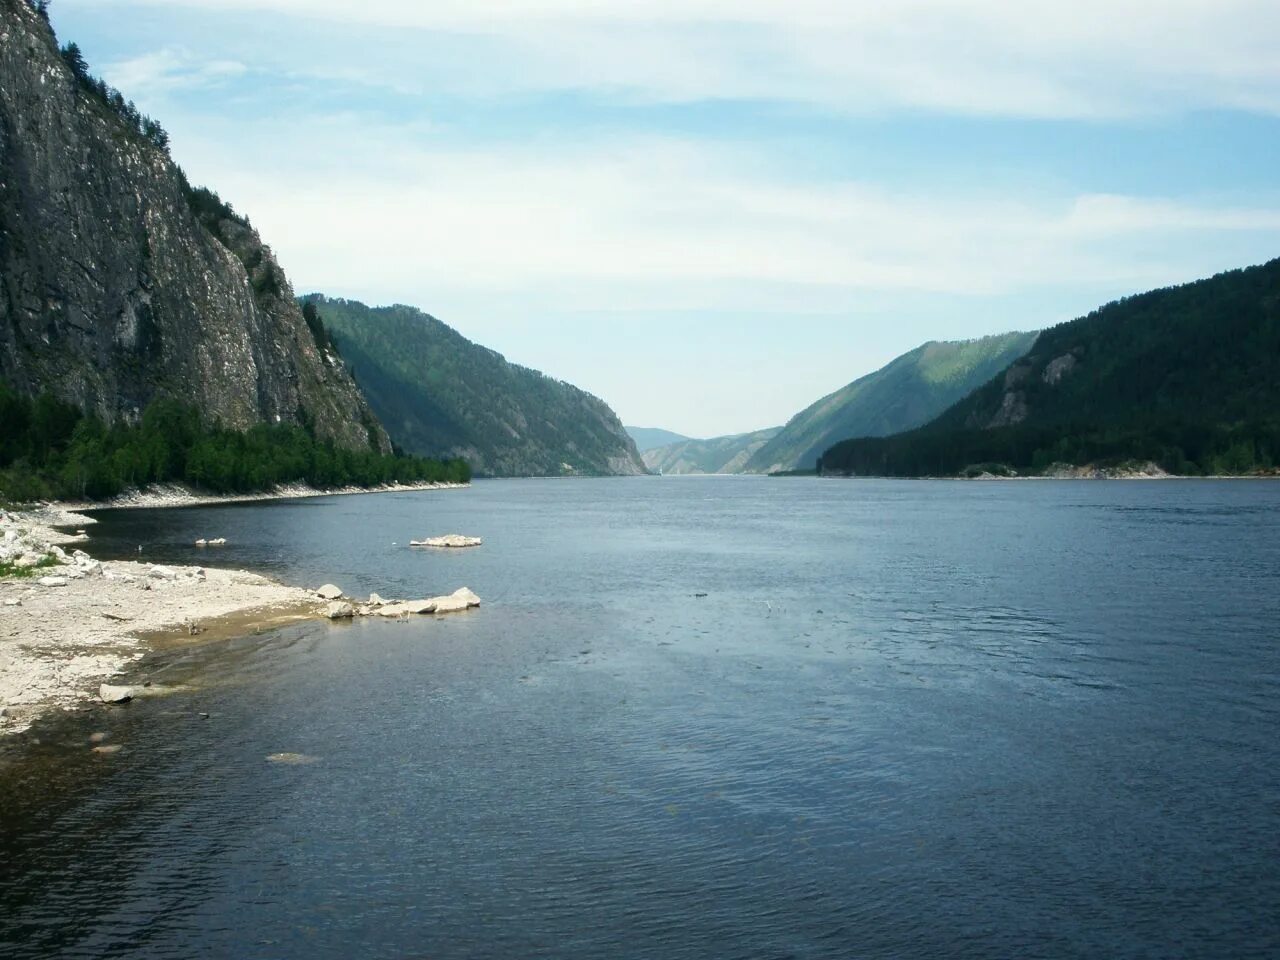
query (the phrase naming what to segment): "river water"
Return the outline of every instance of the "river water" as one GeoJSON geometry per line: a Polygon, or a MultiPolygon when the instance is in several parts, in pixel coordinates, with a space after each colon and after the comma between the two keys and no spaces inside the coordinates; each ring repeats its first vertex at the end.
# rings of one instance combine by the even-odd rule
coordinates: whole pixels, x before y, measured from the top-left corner
{"type": "Polygon", "coordinates": [[[1276,957],[1280,944],[1280,482],[942,483],[733,478],[648,478],[592,481],[485,481],[466,489],[100,515],[92,549],[101,554],[248,566],[303,585],[334,581],[350,592],[419,597],[471,586],[486,605],[454,618],[311,625],[155,653],[138,675],[190,684],[188,692],[45,723],[0,765],[0,957],[429,958],[1276,957]],[[409,538],[451,532],[484,536],[482,549],[444,553],[408,549],[409,538]],[[123,748],[109,757],[88,751],[91,732],[123,748]],[[195,538],[228,537],[222,553],[195,552],[195,538]],[[275,753],[304,754],[312,763],[268,762],[275,753]]]}

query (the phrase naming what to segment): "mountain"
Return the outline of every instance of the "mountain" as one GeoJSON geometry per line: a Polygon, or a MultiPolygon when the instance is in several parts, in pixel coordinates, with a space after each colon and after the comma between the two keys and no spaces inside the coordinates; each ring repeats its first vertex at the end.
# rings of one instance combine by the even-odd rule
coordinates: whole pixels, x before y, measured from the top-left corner
{"type": "Polygon", "coordinates": [[[690,438],[670,431],[658,428],[648,428],[627,426],[625,429],[635,442],[639,453],[643,454],[651,450],[689,440],[690,438]]]}
{"type": "Polygon", "coordinates": [[[505,360],[499,353],[473,343],[442,322],[414,308],[401,305],[373,308],[358,302],[312,294],[303,302],[314,306],[375,411],[398,446],[414,454],[465,458],[477,474],[496,476],[630,475],[646,473],[635,445],[612,410],[603,401],[571,385],[505,360]]]}
{"type": "Polygon", "coordinates": [[[687,440],[643,452],[644,463],[650,470],[667,474],[723,474],[740,473],[751,456],[775,436],[781,428],[776,427],[751,433],[703,440],[687,440]]]}
{"type": "Polygon", "coordinates": [[[1152,461],[1170,472],[1222,474],[1274,469],[1280,462],[1280,259],[1266,264],[1120,300],[1085,316],[1042,332],[1028,354],[921,429],[888,438],[851,440],[832,447],[821,458],[824,473],[903,476],[952,475],[963,472],[1049,472],[1057,465],[1107,465],[1152,461]]]}
{"type": "Polygon", "coordinates": [[[150,401],[168,396],[196,406],[207,423],[242,429],[261,423],[299,424],[348,449],[390,450],[390,442],[339,359],[307,325],[278,262],[249,223],[207,190],[194,189],[168,154],[166,133],[117,92],[91,77],[74,43],[60,51],[43,9],[22,0],[0,0],[0,359],[0,378],[25,397],[48,392],[109,422],[137,423],[150,401]]]}
{"type": "Polygon", "coordinates": [[[834,443],[847,438],[893,434],[922,425],[972,391],[1027,351],[1036,337],[1035,333],[1012,333],[965,341],[926,343],[876,371],[823,398],[793,417],[777,435],[748,459],[742,472],[761,473],[815,469],[820,454],[834,443]]]}

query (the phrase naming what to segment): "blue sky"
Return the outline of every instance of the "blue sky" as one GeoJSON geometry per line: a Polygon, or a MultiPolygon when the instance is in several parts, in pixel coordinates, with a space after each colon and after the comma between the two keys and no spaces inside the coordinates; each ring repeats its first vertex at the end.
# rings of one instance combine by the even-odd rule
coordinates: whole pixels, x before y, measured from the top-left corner
{"type": "Polygon", "coordinates": [[[92,67],[167,126],[176,160],[254,220],[299,290],[422,307],[481,343],[604,397],[626,422],[707,436],[779,424],[813,400],[928,339],[957,339],[1060,323],[1118,296],[1280,257],[1280,5],[1271,0],[1076,1],[904,0],[891,4],[827,0],[619,0],[426,0],[54,0],[51,13],[61,41],[77,40],[92,67]]]}

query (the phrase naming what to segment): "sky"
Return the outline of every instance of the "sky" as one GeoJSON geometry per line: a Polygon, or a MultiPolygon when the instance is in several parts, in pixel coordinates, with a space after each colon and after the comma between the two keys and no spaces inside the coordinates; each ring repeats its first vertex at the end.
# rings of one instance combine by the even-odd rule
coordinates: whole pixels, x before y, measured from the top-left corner
{"type": "Polygon", "coordinates": [[[707,437],[779,425],[808,404],[923,342],[1047,327],[1122,296],[1280,257],[1280,5],[1273,0],[896,0],[364,0],[53,0],[50,13],[61,42],[77,41],[92,68],[167,127],[175,160],[253,220],[299,291],[420,307],[479,343],[602,397],[629,423],[707,437]]]}

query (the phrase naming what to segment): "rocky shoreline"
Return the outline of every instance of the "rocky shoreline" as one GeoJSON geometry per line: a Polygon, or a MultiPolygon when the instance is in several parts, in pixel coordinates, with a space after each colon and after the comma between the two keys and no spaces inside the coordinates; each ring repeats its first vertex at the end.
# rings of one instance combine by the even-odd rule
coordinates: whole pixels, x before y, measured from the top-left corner
{"type": "Polygon", "coordinates": [[[63,509],[74,512],[109,509],[149,509],[320,497],[467,488],[468,484],[424,482],[415,484],[391,484],[373,487],[360,487],[356,486],[322,489],[303,484],[291,484],[281,485],[268,492],[248,494],[211,494],[199,493],[179,484],[156,485],[140,490],[132,490],[106,501],[63,504],[63,509]]]}
{"type": "MultiPolygon", "coordinates": [[[[102,691],[117,689],[103,683],[125,671],[161,641],[224,634],[229,627],[238,635],[294,622],[364,615],[391,618],[460,612],[479,606],[481,599],[465,587],[448,596],[419,601],[353,600],[331,585],[312,590],[289,586],[248,571],[194,566],[166,566],[129,561],[99,561],[80,548],[91,539],[83,531],[96,521],[63,506],[50,505],[23,512],[0,510],[0,737],[24,731],[43,715],[109,699],[102,691]],[[62,532],[67,528],[83,528],[76,533],[62,532]]],[[[177,506],[169,501],[152,506],[177,506]]]]}

